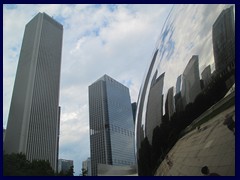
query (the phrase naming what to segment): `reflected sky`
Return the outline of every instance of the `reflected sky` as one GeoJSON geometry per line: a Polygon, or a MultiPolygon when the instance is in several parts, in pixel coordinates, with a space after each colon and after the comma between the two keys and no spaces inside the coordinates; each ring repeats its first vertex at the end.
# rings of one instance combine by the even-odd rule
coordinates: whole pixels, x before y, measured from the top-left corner
{"type": "MultiPolygon", "coordinates": [[[[163,89],[164,99],[164,103],[166,100],[166,96],[168,89],[174,86],[174,95],[176,91],[176,85],[177,77],[182,74],[187,64],[193,55],[198,55],[199,61],[199,68],[200,78],[203,70],[210,64],[212,73],[215,69],[213,52],[212,37],[212,26],[214,22],[217,18],[223,9],[230,7],[232,5],[208,5],[210,4],[202,5],[195,4],[193,5],[174,5],[170,11],[160,35],[159,39],[157,41],[156,46],[153,52],[153,56],[157,49],[159,50],[150,77],[149,82],[153,78],[155,72],[158,70],[157,77],[158,77],[165,72],[164,84],[163,89]]],[[[146,108],[148,97],[146,94],[143,107],[142,119],[141,124],[144,125],[145,123],[146,108]]],[[[150,87],[150,83],[149,83],[146,92],[149,92],[150,87]]],[[[142,86],[139,97],[141,97],[143,87],[143,83],[142,86]]],[[[163,115],[165,112],[165,108],[163,108],[163,115]]],[[[146,80],[146,74],[145,77],[146,80]]],[[[138,109],[137,112],[138,115],[138,109]]]]}

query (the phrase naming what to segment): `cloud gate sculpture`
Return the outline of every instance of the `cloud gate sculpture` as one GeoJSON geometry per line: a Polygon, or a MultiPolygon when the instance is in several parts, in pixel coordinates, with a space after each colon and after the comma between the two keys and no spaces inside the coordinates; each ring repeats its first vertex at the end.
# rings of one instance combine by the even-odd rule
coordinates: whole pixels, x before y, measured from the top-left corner
{"type": "Polygon", "coordinates": [[[135,143],[138,172],[139,175],[153,175],[169,151],[183,134],[186,133],[186,129],[203,113],[224,97],[235,84],[235,9],[234,5],[174,5],[165,22],[153,52],[149,67],[145,75],[139,94],[137,106],[135,131],[136,131],[135,143]]]}

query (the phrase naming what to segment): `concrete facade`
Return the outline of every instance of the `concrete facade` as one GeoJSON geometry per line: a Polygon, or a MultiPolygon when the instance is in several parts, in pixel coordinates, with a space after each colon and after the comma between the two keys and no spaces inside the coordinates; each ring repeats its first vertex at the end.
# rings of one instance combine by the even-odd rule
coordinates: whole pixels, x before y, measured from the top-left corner
{"type": "Polygon", "coordinates": [[[59,95],[60,77],[62,44],[63,30],[63,26],[44,13],[39,13],[26,25],[22,45],[19,60],[9,113],[6,136],[4,146],[5,153],[24,153],[30,161],[35,159],[48,160],[55,171],[57,169],[58,153],[59,119],[60,121],[59,102],[59,95]]]}

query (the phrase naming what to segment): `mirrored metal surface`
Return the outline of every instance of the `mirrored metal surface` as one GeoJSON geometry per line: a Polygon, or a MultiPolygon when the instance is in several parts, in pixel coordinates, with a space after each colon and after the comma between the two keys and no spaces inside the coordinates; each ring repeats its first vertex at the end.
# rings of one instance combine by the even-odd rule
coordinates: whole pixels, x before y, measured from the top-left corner
{"type": "Polygon", "coordinates": [[[177,141],[183,130],[205,111],[225,96],[228,91],[235,83],[235,9],[234,5],[174,5],[167,18],[153,53],[151,61],[139,94],[136,116],[136,154],[138,165],[138,175],[153,175],[155,171],[167,153],[177,141]]]}

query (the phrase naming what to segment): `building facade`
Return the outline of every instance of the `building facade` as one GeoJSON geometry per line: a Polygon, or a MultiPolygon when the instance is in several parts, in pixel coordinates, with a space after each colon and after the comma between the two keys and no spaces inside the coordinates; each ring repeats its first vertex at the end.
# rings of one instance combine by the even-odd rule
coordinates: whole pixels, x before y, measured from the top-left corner
{"type": "Polygon", "coordinates": [[[117,166],[105,164],[98,164],[98,174],[96,175],[101,176],[137,176],[136,165],[128,166],[117,166]]]}
{"type": "Polygon", "coordinates": [[[176,94],[180,93],[181,89],[182,81],[182,75],[179,75],[177,79],[176,86],[176,94]]]}
{"type": "Polygon", "coordinates": [[[135,125],[136,111],[137,108],[137,104],[138,103],[134,102],[131,104],[132,108],[133,117],[134,125],[135,125]]]}
{"type": "Polygon", "coordinates": [[[3,129],[3,144],[5,140],[6,129],[3,129]]]}
{"type": "Polygon", "coordinates": [[[132,111],[129,92],[129,89],[109,76],[105,75],[99,79],[91,85],[89,87],[89,108],[90,130],[90,142],[92,174],[93,176],[97,176],[97,164],[104,164],[115,165],[120,166],[131,165],[135,164],[134,147],[134,128],[132,111]]]}
{"type": "Polygon", "coordinates": [[[215,68],[218,73],[220,73],[227,68],[228,64],[235,63],[235,22],[234,17],[233,6],[232,6],[228,8],[224,10],[223,10],[214,23],[212,29],[212,33],[213,49],[215,64],[215,68]]]}
{"type": "Polygon", "coordinates": [[[54,170],[57,170],[58,153],[59,125],[60,117],[59,96],[62,42],[63,32],[63,26],[46,14],[44,13],[39,13],[26,25],[17,69],[16,77],[12,97],[9,114],[5,141],[4,146],[5,153],[26,153],[27,159],[31,161],[35,159],[48,160],[54,170]]]}
{"type": "Polygon", "coordinates": [[[62,170],[63,173],[66,173],[68,170],[69,172],[69,170],[73,165],[73,160],[59,159],[58,162],[58,170],[59,174],[62,170]]]}
{"type": "Polygon", "coordinates": [[[200,83],[199,66],[199,60],[197,55],[193,55],[191,59],[189,61],[183,73],[183,78],[181,94],[183,102],[183,107],[184,107],[188,104],[194,102],[194,101],[196,97],[201,91],[200,83]]]}
{"type": "Polygon", "coordinates": [[[162,95],[163,89],[164,77],[165,73],[161,74],[157,79],[156,76],[157,75],[155,72],[155,75],[152,81],[149,93],[146,115],[146,124],[145,128],[146,135],[150,144],[152,144],[153,131],[155,127],[160,126],[161,122],[162,122],[163,110],[163,93],[162,95]]]}
{"type": "Polygon", "coordinates": [[[91,176],[91,158],[90,157],[86,159],[88,160],[83,161],[82,164],[82,169],[86,170],[87,173],[86,174],[87,176],[91,176]]]}
{"type": "Polygon", "coordinates": [[[211,81],[211,67],[209,64],[202,72],[201,74],[204,86],[205,89],[209,84],[211,81]]]}
{"type": "Polygon", "coordinates": [[[172,88],[169,88],[167,95],[167,98],[165,104],[165,115],[167,116],[168,120],[171,120],[171,118],[175,111],[175,103],[173,94],[174,92],[174,87],[170,87],[172,88]]]}

